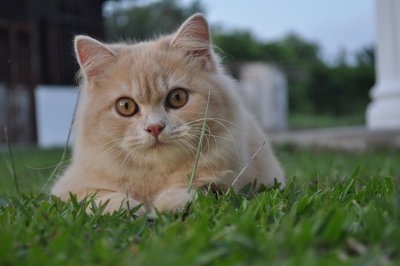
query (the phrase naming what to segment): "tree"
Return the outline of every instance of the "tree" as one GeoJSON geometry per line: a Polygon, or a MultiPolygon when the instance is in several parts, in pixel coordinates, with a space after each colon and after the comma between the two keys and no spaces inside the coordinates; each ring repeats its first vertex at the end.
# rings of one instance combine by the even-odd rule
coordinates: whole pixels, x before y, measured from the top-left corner
{"type": "Polygon", "coordinates": [[[107,39],[111,41],[118,41],[122,39],[145,40],[161,34],[170,33],[177,29],[182,22],[188,17],[194,13],[203,11],[204,9],[200,2],[201,1],[194,1],[187,6],[183,6],[178,0],[163,0],[144,5],[135,4],[129,8],[115,8],[105,19],[107,39]]]}

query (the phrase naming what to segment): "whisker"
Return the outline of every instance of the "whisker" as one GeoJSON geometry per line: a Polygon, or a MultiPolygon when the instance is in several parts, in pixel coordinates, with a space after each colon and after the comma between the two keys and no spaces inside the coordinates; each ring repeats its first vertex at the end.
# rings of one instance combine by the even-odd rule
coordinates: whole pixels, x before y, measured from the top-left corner
{"type": "MultiPolygon", "coordinates": [[[[204,161],[208,169],[212,171],[213,172],[214,172],[210,165],[211,165],[210,161],[208,159],[203,153],[204,152],[200,152],[200,155],[201,157],[204,161]]],[[[180,140],[182,141],[186,144],[187,144],[190,149],[191,147],[191,149],[195,154],[197,151],[197,147],[194,146],[190,143],[183,139],[180,140]]]]}

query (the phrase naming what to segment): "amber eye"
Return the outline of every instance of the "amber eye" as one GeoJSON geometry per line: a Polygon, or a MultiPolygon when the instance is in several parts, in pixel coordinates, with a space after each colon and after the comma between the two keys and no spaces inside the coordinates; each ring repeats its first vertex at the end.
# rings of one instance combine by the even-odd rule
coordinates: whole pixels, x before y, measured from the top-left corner
{"type": "Polygon", "coordinates": [[[181,88],[177,88],[177,89],[172,90],[168,95],[166,99],[166,106],[170,108],[174,108],[175,109],[180,108],[184,106],[188,100],[188,94],[186,90],[181,88]]]}
{"type": "Polygon", "coordinates": [[[125,97],[117,100],[115,107],[118,113],[123,116],[132,116],[137,113],[139,109],[137,105],[133,99],[126,97],[125,97]]]}

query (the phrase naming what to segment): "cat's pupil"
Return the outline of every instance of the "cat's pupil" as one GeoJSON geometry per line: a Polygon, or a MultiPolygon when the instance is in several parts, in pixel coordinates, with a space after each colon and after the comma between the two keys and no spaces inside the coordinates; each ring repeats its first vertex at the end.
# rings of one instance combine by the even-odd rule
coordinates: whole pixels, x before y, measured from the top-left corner
{"type": "Polygon", "coordinates": [[[181,95],[177,94],[175,96],[176,101],[180,102],[178,101],[180,101],[180,96],[181,95]]]}
{"type": "Polygon", "coordinates": [[[125,101],[124,106],[127,111],[129,109],[129,105],[128,102],[126,102],[125,101]]]}

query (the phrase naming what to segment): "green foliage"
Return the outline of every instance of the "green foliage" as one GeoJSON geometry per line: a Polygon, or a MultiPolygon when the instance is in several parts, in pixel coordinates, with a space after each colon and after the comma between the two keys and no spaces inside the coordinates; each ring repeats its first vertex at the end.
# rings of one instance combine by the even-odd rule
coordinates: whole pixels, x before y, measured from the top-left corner
{"type": "Polygon", "coordinates": [[[203,11],[203,8],[199,1],[193,1],[188,6],[184,6],[177,0],[153,1],[146,5],[136,4],[129,8],[117,8],[110,13],[105,19],[107,38],[111,41],[118,41],[122,39],[127,40],[131,39],[136,40],[146,40],[162,34],[174,32],[185,19],[194,13],[203,11]]]}
{"type": "MultiPolygon", "coordinates": [[[[40,189],[22,189],[22,195],[5,196],[5,190],[0,191],[0,265],[133,265],[266,265],[322,265],[376,265],[400,263],[398,251],[400,247],[399,169],[400,153],[394,150],[370,151],[363,154],[325,150],[301,149],[290,146],[279,146],[277,152],[285,167],[290,181],[284,190],[266,189],[250,200],[235,193],[219,194],[198,192],[198,197],[188,208],[186,212],[177,215],[161,214],[153,219],[135,217],[134,211],[121,210],[111,215],[102,215],[102,208],[94,208],[92,216],[83,212],[91,203],[90,199],[79,201],[75,199],[65,203],[54,197],[43,196],[35,197],[40,189]]],[[[20,150],[15,150],[16,169],[22,184],[27,181],[19,173],[30,173],[24,169],[26,163],[42,167],[53,163],[52,159],[61,156],[62,150],[20,150]]],[[[10,178],[0,166],[0,178],[10,178]]],[[[12,190],[13,180],[5,189],[12,190]]]]}
{"type": "MultiPolygon", "coordinates": [[[[369,101],[369,92],[374,83],[374,72],[373,61],[362,61],[359,59],[356,65],[349,65],[344,62],[340,64],[332,66],[320,64],[313,65],[311,69],[312,76],[308,81],[309,95],[310,99],[314,104],[314,112],[330,113],[337,116],[345,113],[349,114],[359,112],[365,112],[366,105],[369,101]]],[[[362,57],[362,53],[367,53],[371,51],[367,49],[358,55],[362,57]]]]}
{"type": "Polygon", "coordinates": [[[272,63],[280,67],[287,74],[289,86],[289,104],[291,112],[298,113],[316,113],[334,116],[351,115],[364,112],[369,100],[368,94],[375,81],[373,49],[369,48],[364,49],[356,54],[354,64],[347,63],[345,55],[340,55],[336,64],[328,64],[321,57],[320,47],[315,43],[304,39],[293,33],[288,35],[280,40],[266,43],[258,40],[250,33],[246,31],[225,32],[221,31],[214,36],[214,42],[217,47],[224,52],[224,58],[227,64],[237,61],[264,61],[272,63]]]}
{"type": "Polygon", "coordinates": [[[248,32],[244,31],[235,31],[228,34],[219,33],[221,34],[214,34],[213,39],[213,43],[218,49],[220,51],[226,62],[233,62],[249,60],[257,60],[261,58],[262,54],[262,50],[260,46],[258,41],[248,32]]]}

